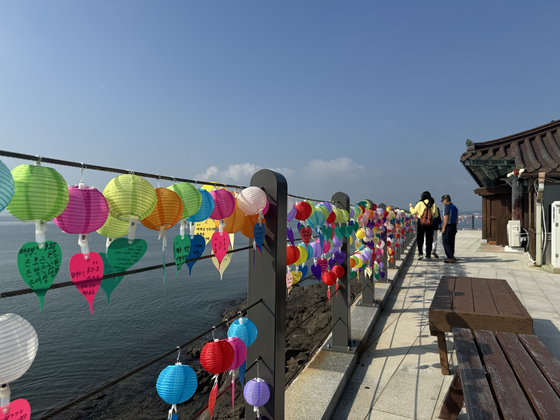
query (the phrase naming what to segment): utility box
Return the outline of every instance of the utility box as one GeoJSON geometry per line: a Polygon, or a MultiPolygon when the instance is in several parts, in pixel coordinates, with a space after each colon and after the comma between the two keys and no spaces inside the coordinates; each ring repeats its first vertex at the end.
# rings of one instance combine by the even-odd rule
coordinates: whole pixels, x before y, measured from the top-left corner
{"type": "MultiPolygon", "coordinates": [[[[560,267],[560,226],[560,201],[554,201],[551,205],[551,264],[555,267],[560,267]]],[[[540,240],[540,238],[536,238],[536,240],[540,240]]]]}
{"type": "Polygon", "coordinates": [[[521,220],[510,220],[507,225],[508,243],[510,247],[521,247],[521,220]]]}

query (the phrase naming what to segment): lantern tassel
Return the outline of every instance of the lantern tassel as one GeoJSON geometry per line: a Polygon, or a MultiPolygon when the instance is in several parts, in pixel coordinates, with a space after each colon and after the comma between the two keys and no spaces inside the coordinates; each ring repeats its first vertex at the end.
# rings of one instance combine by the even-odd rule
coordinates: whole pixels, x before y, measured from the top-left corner
{"type": "Polygon", "coordinates": [[[218,384],[218,376],[220,375],[214,375],[212,379],[215,379],[214,385],[210,393],[209,397],[208,406],[208,410],[210,415],[210,419],[212,419],[214,409],[217,396],[218,384]]]}
{"type": "Polygon", "coordinates": [[[6,414],[9,412],[10,396],[10,389],[9,384],[4,384],[0,386],[0,405],[3,409],[1,414],[6,414]]]}
{"type": "Polygon", "coordinates": [[[331,295],[331,288],[332,287],[328,286],[327,296],[328,298],[329,305],[330,307],[331,295]]]}
{"type": "Polygon", "coordinates": [[[231,371],[232,377],[232,382],[231,380],[232,388],[232,407],[233,417],[231,418],[235,418],[235,370],[233,370],[231,371]]]}
{"type": "Polygon", "coordinates": [[[78,243],[81,248],[81,251],[84,256],[86,260],[89,260],[89,247],[88,234],[80,234],[78,243]]]}
{"type": "Polygon", "coordinates": [[[43,220],[36,220],[35,222],[36,232],[35,230],[36,237],[36,241],[38,244],[38,249],[42,249],[46,240],[47,223],[43,220]]]}

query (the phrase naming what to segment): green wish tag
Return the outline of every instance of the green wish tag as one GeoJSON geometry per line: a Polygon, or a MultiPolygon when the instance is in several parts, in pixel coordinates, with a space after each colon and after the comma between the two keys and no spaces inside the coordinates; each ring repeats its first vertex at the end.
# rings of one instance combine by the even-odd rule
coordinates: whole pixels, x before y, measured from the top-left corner
{"type": "Polygon", "coordinates": [[[180,234],[174,237],[173,246],[173,253],[177,271],[176,278],[182,266],[188,258],[191,248],[191,240],[189,235],[184,235],[183,239],[180,234]]]}
{"type": "MultiPolygon", "coordinates": [[[[124,276],[119,276],[117,277],[113,277],[102,280],[100,285],[102,289],[103,289],[107,296],[108,303],[110,303],[110,296],[112,292],[118,285],[120,283],[124,276]]],[[[116,273],[122,272],[127,270],[115,270],[112,266],[108,260],[106,253],[99,253],[103,261],[103,275],[105,276],[116,273]]]]}
{"type": "Polygon", "coordinates": [[[62,257],[60,246],[55,241],[46,241],[41,249],[37,242],[28,242],[21,247],[18,252],[17,259],[18,269],[22,278],[27,284],[39,297],[41,310],[43,310],[43,303],[45,294],[54,281],[60,269],[62,257]]]}
{"type": "Polygon", "coordinates": [[[113,241],[109,246],[107,250],[107,258],[113,269],[122,272],[127,270],[138,262],[144,255],[147,249],[147,242],[142,239],[134,239],[132,244],[129,244],[128,238],[120,238],[113,241]]]}

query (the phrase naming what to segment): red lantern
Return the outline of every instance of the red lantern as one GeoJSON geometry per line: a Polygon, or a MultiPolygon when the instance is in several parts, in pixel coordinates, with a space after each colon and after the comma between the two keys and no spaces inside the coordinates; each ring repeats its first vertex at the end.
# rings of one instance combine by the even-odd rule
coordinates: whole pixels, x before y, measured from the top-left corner
{"type": "Polygon", "coordinates": [[[338,278],[344,277],[345,271],[343,267],[339,265],[335,265],[332,269],[332,273],[338,278]]]}
{"type": "Polygon", "coordinates": [[[330,224],[334,222],[336,218],[336,214],[334,212],[334,211],[330,213],[327,219],[327,223],[330,224]]]}
{"type": "Polygon", "coordinates": [[[298,260],[300,256],[300,252],[298,248],[296,246],[288,245],[286,251],[286,265],[291,265],[297,261],[298,260]]]}
{"type": "Polygon", "coordinates": [[[389,214],[388,210],[387,212],[386,210],[383,214],[383,217],[387,218],[389,214]]]}
{"type": "Polygon", "coordinates": [[[304,202],[306,201],[301,201],[295,204],[296,212],[295,218],[298,220],[305,220],[312,214],[313,210],[309,204],[310,203],[304,202]]]}
{"type": "Polygon", "coordinates": [[[321,278],[322,281],[328,286],[334,285],[336,283],[337,279],[336,275],[331,271],[330,270],[322,273],[321,278]]]}
{"type": "Polygon", "coordinates": [[[377,210],[377,206],[374,202],[372,205],[372,210],[375,211],[377,210]]]}
{"type": "Polygon", "coordinates": [[[202,367],[210,373],[216,375],[224,372],[231,366],[234,359],[234,350],[230,343],[225,340],[216,340],[213,341],[206,344],[202,349],[200,356],[200,360],[202,367]]]}

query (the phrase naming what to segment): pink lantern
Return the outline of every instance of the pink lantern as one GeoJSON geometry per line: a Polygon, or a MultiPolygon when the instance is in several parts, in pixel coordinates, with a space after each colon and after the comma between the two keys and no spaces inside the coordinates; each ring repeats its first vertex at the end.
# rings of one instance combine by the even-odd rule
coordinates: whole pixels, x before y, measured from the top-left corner
{"type": "Polygon", "coordinates": [[[235,198],[232,193],[227,190],[223,189],[217,189],[210,192],[210,194],[214,200],[215,206],[209,217],[215,220],[222,220],[230,216],[234,211],[236,206],[236,202],[235,198]]]}

